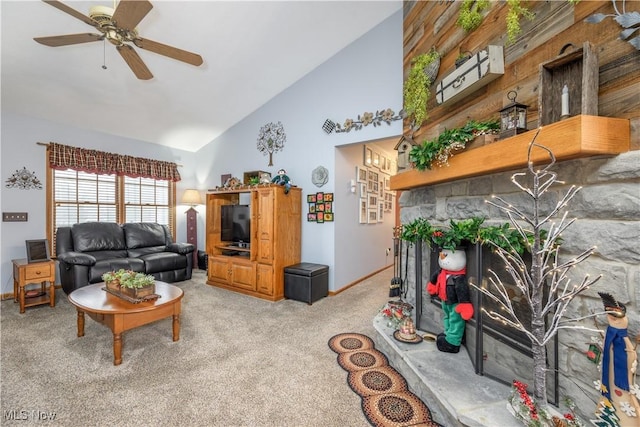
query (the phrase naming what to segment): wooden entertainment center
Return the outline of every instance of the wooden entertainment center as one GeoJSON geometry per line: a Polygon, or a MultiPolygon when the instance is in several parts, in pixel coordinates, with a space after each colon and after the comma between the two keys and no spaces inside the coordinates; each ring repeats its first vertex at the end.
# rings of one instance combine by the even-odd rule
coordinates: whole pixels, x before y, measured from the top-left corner
{"type": "Polygon", "coordinates": [[[301,188],[292,187],[286,195],[283,186],[272,184],[262,184],[228,189],[218,189],[210,191],[207,195],[206,206],[206,249],[208,256],[208,277],[207,284],[269,300],[276,301],[284,298],[284,268],[300,262],[301,254],[301,213],[302,209],[301,188]],[[250,244],[248,248],[235,246],[230,242],[221,240],[221,206],[240,203],[240,194],[248,194],[250,198],[250,244]]]}

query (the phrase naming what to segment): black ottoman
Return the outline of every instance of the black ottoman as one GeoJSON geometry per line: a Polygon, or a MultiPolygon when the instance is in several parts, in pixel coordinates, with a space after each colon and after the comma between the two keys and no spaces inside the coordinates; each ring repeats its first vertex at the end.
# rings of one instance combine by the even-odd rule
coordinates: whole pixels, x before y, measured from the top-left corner
{"type": "Polygon", "coordinates": [[[285,298],[306,302],[310,305],[314,302],[328,295],[328,266],[324,265],[303,262],[303,263],[285,267],[284,272],[284,290],[285,298]]]}

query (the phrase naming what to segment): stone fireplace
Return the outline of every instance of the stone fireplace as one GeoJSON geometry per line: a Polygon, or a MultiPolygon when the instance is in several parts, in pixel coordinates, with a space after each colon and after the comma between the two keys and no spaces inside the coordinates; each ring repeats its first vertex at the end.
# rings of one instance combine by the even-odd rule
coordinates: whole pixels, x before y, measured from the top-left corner
{"type": "MultiPolygon", "coordinates": [[[[588,274],[592,276],[602,274],[603,278],[569,304],[568,318],[577,318],[601,311],[601,302],[597,292],[604,291],[611,293],[628,307],[627,314],[630,319],[629,334],[634,339],[639,335],[640,321],[638,306],[640,299],[640,225],[638,214],[640,207],[640,151],[632,151],[614,156],[602,156],[560,161],[553,167],[563,182],[545,203],[554,204],[569,185],[583,186],[568,206],[569,215],[578,219],[564,234],[560,258],[573,256],[596,244],[596,253],[574,268],[572,279],[578,281],[588,274]]],[[[497,208],[484,202],[494,194],[527,211],[528,199],[511,181],[511,175],[519,170],[493,171],[480,176],[442,181],[420,186],[400,187],[400,221],[404,224],[421,217],[436,225],[446,226],[450,219],[460,220],[476,216],[485,218],[485,225],[498,225],[509,221],[497,208]]],[[[557,341],[548,347],[549,373],[547,380],[550,401],[561,401],[568,397],[575,401],[580,415],[586,420],[593,412],[598,395],[592,383],[600,378],[598,366],[585,355],[596,333],[583,330],[566,330],[558,332],[557,341]]],[[[508,382],[517,379],[530,384],[532,372],[529,346],[515,333],[486,322],[486,318],[477,317],[467,325],[465,348],[477,374],[508,382]]],[[[429,248],[422,244],[408,247],[407,300],[416,307],[415,314],[420,331],[442,332],[440,309],[425,290],[425,285],[437,264],[429,248]]],[[[481,284],[488,264],[496,271],[496,261],[482,255],[482,249],[468,249],[468,280],[481,284]]],[[[586,327],[606,330],[605,318],[591,318],[580,323],[586,327]]],[[[474,305],[484,303],[476,291],[474,305]]]]}
{"type": "MultiPolygon", "coordinates": [[[[476,244],[464,248],[467,260],[467,280],[471,287],[471,295],[474,308],[474,317],[467,322],[464,341],[464,346],[472,364],[476,374],[486,376],[509,386],[514,379],[533,385],[533,362],[530,341],[525,334],[508,327],[484,314],[482,309],[489,311],[497,308],[497,304],[477,290],[475,286],[484,288],[488,286],[489,269],[497,273],[511,296],[511,300],[519,317],[523,319],[531,318],[530,309],[524,302],[519,290],[512,284],[502,268],[500,259],[486,246],[476,244]]],[[[424,293],[424,287],[418,288],[415,295],[416,307],[415,313],[417,328],[436,334],[442,331],[442,314],[440,299],[424,293]]],[[[558,342],[557,338],[547,347],[549,374],[547,378],[548,400],[553,403],[559,403],[558,374],[558,342]]],[[[435,248],[425,248],[423,244],[414,246],[413,250],[419,252],[425,249],[427,253],[423,255],[418,253],[414,258],[429,258],[429,271],[438,270],[437,256],[439,251],[435,248]]]]}

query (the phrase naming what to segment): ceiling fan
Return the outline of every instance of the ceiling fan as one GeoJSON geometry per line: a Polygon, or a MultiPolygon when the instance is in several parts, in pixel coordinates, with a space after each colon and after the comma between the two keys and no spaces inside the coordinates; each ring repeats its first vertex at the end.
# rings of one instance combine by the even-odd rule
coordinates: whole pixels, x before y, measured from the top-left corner
{"type": "Polygon", "coordinates": [[[104,6],[92,6],[87,16],[57,0],[42,0],[46,3],[96,28],[101,34],[84,33],[45,37],[35,37],[35,41],[44,45],[54,47],[106,40],[113,44],[138,79],[146,80],[151,79],[153,75],[132,46],[127,43],[132,43],[139,48],[172,58],[196,66],[202,65],[203,60],[200,55],[140,37],[135,27],[136,27],[154,6],[147,0],[120,0],[115,9],[104,6]]]}

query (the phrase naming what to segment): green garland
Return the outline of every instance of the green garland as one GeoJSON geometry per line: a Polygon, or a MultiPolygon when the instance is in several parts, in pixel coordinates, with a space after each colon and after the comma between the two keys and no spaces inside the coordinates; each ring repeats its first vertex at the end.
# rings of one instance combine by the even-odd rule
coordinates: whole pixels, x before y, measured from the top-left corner
{"type": "Polygon", "coordinates": [[[426,169],[430,169],[435,165],[446,165],[453,151],[464,149],[467,142],[473,140],[476,136],[484,134],[497,134],[500,129],[499,121],[494,119],[484,121],[478,121],[472,120],[466,123],[463,127],[450,129],[446,130],[436,138],[431,140],[426,140],[420,145],[413,146],[409,154],[409,160],[417,170],[422,171],[426,169]]]}
{"type": "MultiPolygon", "coordinates": [[[[413,244],[420,240],[429,246],[452,250],[465,244],[473,244],[478,243],[499,247],[509,252],[516,253],[522,255],[525,251],[529,252],[533,244],[533,233],[527,234],[526,238],[515,229],[510,227],[509,222],[501,225],[483,226],[485,218],[479,217],[471,217],[460,221],[450,220],[448,227],[433,226],[426,218],[418,218],[406,224],[402,224],[399,235],[400,239],[413,244]]],[[[548,234],[546,230],[541,230],[541,239],[545,240],[548,234]]],[[[562,244],[562,240],[558,239],[555,243],[556,247],[562,244]]]]}

